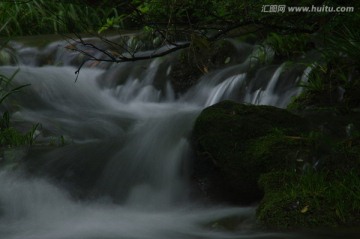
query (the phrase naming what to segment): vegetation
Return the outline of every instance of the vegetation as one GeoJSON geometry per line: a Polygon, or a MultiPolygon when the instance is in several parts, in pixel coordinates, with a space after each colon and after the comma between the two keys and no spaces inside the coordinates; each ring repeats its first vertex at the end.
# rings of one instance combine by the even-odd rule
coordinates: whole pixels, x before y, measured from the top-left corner
{"type": "MultiPolygon", "coordinates": [[[[28,1],[8,1],[0,3],[0,7],[7,10],[1,16],[3,24],[2,33],[9,36],[20,35],[52,33],[76,33],[78,37],[73,39],[77,44],[72,45],[72,50],[78,50],[88,57],[83,60],[121,62],[148,59],[161,56],[189,47],[188,58],[200,60],[194,65],[199,65],[200,71],[205,73],[202,62],[206,60],[202,54],[208,47],[213,47],[212,42],[228,37],[247,36],[251,34],[256,34],[257,43],[266,45],[274,49],[276,56],[275,60],[280,61],[299,58],[307,52],[314,50],[323,56],[315,63],[319,68],[314,69],[315,75],[319,73],[319,78],[324,78],[316,69],[332,69],[332,64],[341,60],[346,65],[346,69],[333,70],[324,74],[331,74],[335,78],[330,83],[325,80],[317,81],[332,88],[324,95],[336,98],[333,93],[335,79],[335,86],[349,88],[349,81],[344,82],[344,76],[349,77],[357,76],[358,69],[356,65],[359,54],[359,30],[356,25],[360,20],[360,16],[356,12],[359,6],[357,1],[350,1],[345,4],[354,8],[354,13],[314,12],[310,13],[285,11],[276,13],[264,12],[264,6],[274,5],[273,1],[267,0],[258,1],[216,0],[195,1],[191,0],[179,0],[79,1],[62,1],[52,2],[41,0],[32,0],[28,1]],[[143,30],[143,35],[139,39],[154,43],[149,48],[155,50],[146,55],[136,55],[137,51],[142,49],[138,45],[123,39],[119,41],[111,41],[105,37],[107,31],[123,33],[127,29],[134,29],[143,30]],[[85,32],[97,35],[106,45],[101,47],[84,41],[77,33],[85,32]]],[[[296,6],[321,6],[325,5],[333,7],[343,6],[342,2],[334,0],[322,1],[310,1],[304,0],[296,6]]],[[[305,102],[316,102],[315,94],[303,96],[305,102]]],[[[293,1],[283,0],[275,4],[286,6],[294,6],[293,1]]],[[[352,100],[345,100],[349,105],[353,104],[352,100]]],[[[314,60],[303,64],[315,64],[314,60]]],[[[309,79],[309,85],[313,85],[313,80],[309,79]]]]}
{"type": "MultiPolygon", "coordinates": [[[[344,117],[336,116],[329,117],[325,115],[321,118],[312,115],[302,118],[275,107],[243,105],[228,101],[224,101],[205,109],[197,119],[194,129],[194,145],[198,156],[194,178],[205,186],[205,194],[216,200],[226,200],[239,203],[252,203],[262,199],[257,211],[257,217],[262,226],[276,230],[307,228],[347,226],[359,225],[360,201],[358,190],[360,186],[359,176],[360,168],[360,145],[357,119],[348,116],[344,117]],[[325,123],[329,128],[324,128],[325,123]]],[[[322,115],[317,111],[317,116],[322,115]]]]}
{"type": "Polygon", "coordinates": [[[346,28],[333,36],[328,37],[324,44],[324,48],[319,51],[320,55],[318,61],[313,62],[309,65],[312,69],[308,76],[308,80],[299,85],[305,89],[304,93],[295,100],[294,103],[298,105],[292,108],[303,109],[309,106],[332,107],[336,107],[346,111],[359,107],[359,90],[360,76],[359,72],[360,66],[359,62],[360,50],[360,32],[346,28]]]}
{"type": "MultiPolygon", "coordinates": [[[[191,59],[183,61],[179,69],[188,69],[183,78],[193,80],[192,75],[198,75],[205,74],[214,68],[207,66],[213,60],[209,50],[216,48],[215,42],[230,37],[245,38],[248,36],[256,34],[256,43],[273,49],[275,53],[274,64],[286,61],[302,62],[305,66],[312,68],[307,81],[299,85],[307,89],[305,93],[295,101],[299,107],[306,107],[310,105],[325,106],[334,105],[346,109],[355,107],[359,102],[358,96],[359,72],[359,52],[360,32],[356,24],[360,21],[360,15],[355,12],[359,10],[359,4],[355,1],[347,2],[347,6],[354,6],[354,13],[348,13],[316,12],[310,13],[286,11],[282,13],[270,13],[262,12],[263,7],[267,5],[273,5],[273,1],[236,1],[208,0],[204,1],[182,0],[147,0],[143,1],[133,0],[117,5],[117,9],[127,9],[121,13],[108,17],[98,32],[104,33],[108,30],[117,31],[122,31],[130,26],[143,30],[143,35],[139,38],[149,42],[156,43],[145,50],[154,49],[147,55],[137,56],[136,51],[143,49],[126,44],[124,40],[119,43],[110,42],[101,37],[114,51],[107,52],[95,45],[87,44],[88,48],[105,53],[99,58],[89,54],[87,60],[121,62],[147,59],[162,56],[181,49],[188,48],[183,59],[191,59]],[[338,89],[346,91],[345,95],[340,94],[338,89]]],[[[304,1],[298,4],[302,6],[327,5],[335,8],[344,5],[339,1],[304,1]]],[[[293,6],[293,2],[286,0],[276,3],[288,6],[293,6]]],[[[84,41],[79,40],[80,45],[84,45],[84,41]]],[[[111,6],[107,1],[104,5],[111,6]]]]}
{"type": "Polygon", "coordinates": [[[29,1],[0,1],[0,9],[4,9],[0,17],[1,27],[2,30],[0,36],[5,36],[10,37],[27,35],[48,34],[54,34],[52,33],[62,34],[76,32],[81,32],[99,29],[104,23],[104,20],[110,16],[119,16],[116,8],[107,7],[105,8],[97,8],[80,4],[84,1],[57,1],[35,0],[29,1]]]}
{"type": "Polygon", "coordinates": [[[359,136],[356,131],[346,139],[335,139],[321,133],[312,132],[301,139],[307,141],[308,147],[311,153],[311,160],[306,160],[301,156],[297,158],[299,164],[294,168],[288,167],[288,170],[278,170],[262,175],[259,181],[265,192],[265,196],[262,201],[257,211],[259,221],[268,228],[277,229],[311,228],[324,227],[353,226],[359,224],[360,206],[360,182],[359,178],[360,162],[359,152],[360,148],[359,141],[359,136]]]}
{"type": "MultiPolygon", "coordinates": [[[[9,147],[25,145],[33,145],[35,138],[35,132],[39,125],[40,124],[34,125],[30,131],[25,133],[22,133],[16,129],[11,126],[10,115],[8,111],[4,111],[0,120],[0,147],[9,147]]],[[[9,95],[19,92],[23,88],[30,85],[23,85],[15,87],[11,87],[11,82],[14,76],[16,75],[17,71],[9,78],[3,75],[0,75],[0,105],[2,105],[9,95]]]]}
{"type": "Polygon", "coordinates": [[[268,228],[277,229],[289,229],[310,228],[348,226],[359,225],[360,207],[360,182],[357,170],[351,170],[347,172],[337,172],[332,174],[325,171],[316,172],[309,170],[300,175],[293,171],[282,171],[273,172],[263,175],[260,180],[260,185],[264,186],[265,196],[258,209],[258,218],[262,224],[268,228]]]}
{"type": "Polygon", "coordinates": [[[225,198],[226,193],[231,192],[228,199],[237,203],[252,203],[258,201],[262,198],[263,193],[258,186],[258,181],[261,174],[277,169],[283,169],[295,164],[296,150],[300,151],[302,142],[290,139],[300,136],[302,132],[308,131],[307,122],[303,119],[284,110],[269,106],[261,106],[243,105],[230,101],[223,101],[204,110],[197,119],[194,128],[194,143],[196,151],[199,156],[199,168],[209,168],[213,170],[199,170],[196,174],[200,181],[204,180],[210,182],[208,188],[210,193],[214,192],[216,198],[217,194],[225,198]]]}

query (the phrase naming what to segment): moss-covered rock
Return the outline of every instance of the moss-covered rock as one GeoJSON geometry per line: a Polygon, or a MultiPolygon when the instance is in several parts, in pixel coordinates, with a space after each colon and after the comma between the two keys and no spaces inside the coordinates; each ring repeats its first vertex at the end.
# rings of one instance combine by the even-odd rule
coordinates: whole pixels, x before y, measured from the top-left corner
{"type": "MultiPolygon", "coordinates": [[[[206,41],[205,39],[195,40],[191,47],[182,51],[179,56],[171,72],[171,83],[176,93],[183,93],[198,82],[199,79],[205,74],[211,71],[233,64],[239,60],[237,54],[237,50],[234,44],[227,40],[222,40],[211,43],[206,41]]],[[[250,54],[249,49],[244,49],[245,53],[250,54]]]]}
{"type": "Polygon", "coordinates": [[[334,111],[322,110],[303,112],[304,118],[292,114],[287,111],[268,106],[258,106],[239,104],[229,101],[224,101],[205,109],[197,119],[193,133],[195,148],[197,153],[194,176],[203,192],[211,199],[219,200],[233,203],[251,203],[259,200],[260,204],[257,210],[257,219],[261,226],[278,230],[320,228],[360,225],[360,136],[358,122],[358,114],[342,115],[334,111]]]}
{"type": "Polygon", "coordinates": [[[210,198],[238,203],[252,203],[262,198],[263,194],[257,183],[261,174],[277,169],[286,168],[290,165],[295,166],[294,159],[300,154],[307,154],[306,146],[302,149],[303,142],[297,138],[307,130],[307,121],[285,110],[269,106],[259,106],[240,104],[230,101],[223,101],[204,110],[196,120],[193,134],[195,149],[198,156],[195,162],[194,178],[200,183],[202,189],[210,198]]]}

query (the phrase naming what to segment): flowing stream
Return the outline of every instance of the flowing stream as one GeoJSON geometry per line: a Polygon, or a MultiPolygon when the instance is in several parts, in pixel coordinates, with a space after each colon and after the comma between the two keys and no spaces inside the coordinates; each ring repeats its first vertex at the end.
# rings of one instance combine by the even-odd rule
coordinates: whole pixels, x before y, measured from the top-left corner
{"type": "Polygon", "coordinates": [[[7,165],[0,173],[0,238],[5,239],[144,239],[267,238],[292,238],[296,235],[263,232],[258,229],[254,219],[256,207],[231,207],[224,205],[209,205],[193,199],[190,180],[192,155],[189,138],[195,119],[204,108],[225,99],[229,99],[256,104],[266,104],[285,107],[292,96],[299,93],[296,83],[305,78],[302,73],[282,71],[284,65],[273,65],[263,66],[250,76],[247,71],[257,50],[254,46],[245,45],[251,52],[244,60],[204,76],[199,83],[181,95],[174,92],[169,81],[173,60],[172,56],[141,62],[101,65],[88,65],[82,68],[78,78],[75,82],[76,60],[79,54],[63,50],[64,42],[55,42],[44,48],[29,47],[13,43],[16,65],[9,62],[0,67],[0,73],[9,76],[19,69],[13,80],[14,85],[32,84],[21,92],[13,95],[6,102],[6,106],[12,114],[12,121],[19,126],[27,129],[38,122],[42,125],[35,132],[39,143],[58,141],[60,136],[65,145],[56,147],[43,146],[35,149],[20,149],[5,155],[3,161],[15,160],[27,162],[37,173],[29,175],[22,167],[7,165]]]}

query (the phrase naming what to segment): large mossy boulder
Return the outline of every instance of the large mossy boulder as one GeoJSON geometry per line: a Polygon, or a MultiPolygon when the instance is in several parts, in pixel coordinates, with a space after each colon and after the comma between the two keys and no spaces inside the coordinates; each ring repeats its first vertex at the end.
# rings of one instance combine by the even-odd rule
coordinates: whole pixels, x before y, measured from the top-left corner
{"type": "Polygon", "coordinates": [[[308,151],[300,136],[309,129],[306,120],[285,110],[270,106],[257,106],[237,103],[230,101],[224,101],[205,109],[196,120],[193,133],[193,141],[197,157],[194,164],[194,177],[202,192],[211,199],[234,203],[253,203],[260,200],[263,196],[263,192],[258,185],[260,175],[272,171],[296,166],[295,158],[308,157],[308,151]]]}
{"type": "Polygon", "coordinates": [[[351,227],[360,225],[360,132],[357,125],[358,114],[344,115],[330,115],[326,112],[319,112],[312,114],[305,114],[305,118],[293,114],[285,110],[267,106],[259,106],[240,104],[229,101],[224,101],[205,109],[200,115],[196,121],[193,135],[195,150],[197,154],[194,167],[194,178],[202,191],[208,198],[224,202],[237,203],[251,203],[260,202],[257,211],[257,219],[261,226],[274,230],[308,229],[347,226],[351,227]]]}

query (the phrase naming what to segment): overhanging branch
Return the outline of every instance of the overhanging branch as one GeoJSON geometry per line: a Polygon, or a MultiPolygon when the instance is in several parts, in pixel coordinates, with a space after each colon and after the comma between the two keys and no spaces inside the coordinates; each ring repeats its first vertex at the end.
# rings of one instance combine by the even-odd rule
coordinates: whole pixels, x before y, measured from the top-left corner
{"type": "MultiPolygon", "coordinates": [[[[117,63],[126,62],[132,62],[152,59],[164,56],[177,51],[191,46],[191,42],[178,43],[169,37],[169,32],[171,32],[168,26],[165,30],[158,27],[154,30],[162,39],[164,44],[160,47],[151,51],[149,54],[139,55],[136,50],[131,51],[129,47],[125,41],[122,41],[123,45],[112,41],[101,36],[97,36],[101,41],[111,46],[115,46],[119,49],[123,50],[123,52],[104,49],[86,41],[79,35],[75,34],[78,39],[71,39],[76,43],[88,49],[94,50],[98,53],[102,53],[102,57],[98,57],[94,54],[90,53],[85,50],[75,47],[73,50],[77,51],[89,58],[83,61],[76,72],[77,76],[86,62],[90,61],[107,62],[117,63]],[[167,46],[169,49],[164,50],[167,46]]],[[[201,32],[202,28],[198,27],[194,30],[190,24],[191,29],[187,28],[177,31],[187,35],[196,34],[206,38],[210,42],[216,41],[222,38],[235,29],[243,28],[247,26],[256,26],[257,29],[275,29],[290,33],[313,33],[314,30],[305,28],[301,28],[271,23],[271,19],[265,18],[259,20],[255,20],[251,19],[247,20],[221,28],[213,35],[205,35],[201,32]]],[[[253,28],[250,32],[254,30],[253,28]]]]}

